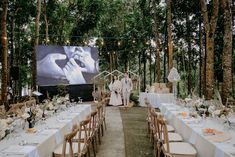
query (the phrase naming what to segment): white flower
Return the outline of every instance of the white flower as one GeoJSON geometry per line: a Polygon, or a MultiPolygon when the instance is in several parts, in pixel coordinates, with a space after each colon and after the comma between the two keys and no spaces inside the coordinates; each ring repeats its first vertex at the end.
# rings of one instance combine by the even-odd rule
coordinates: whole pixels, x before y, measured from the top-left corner
{"type": "Polygon", "coordinates": [[[36,111],[36,117],[41,117],[43,113],[43,111],[42,110],[38,108],[36,111]]]}
{"type": "Polygon", "coordinates": [[[185,98],[185,101],[188,102],[192,100],[191,98],[185,98]]]}
{"type": "Polygon", "coordinates": [[[220,115],[221,110],[216,110],[212,113],[217,116],[220,115]]]}
{"type": "Polygon", "coordinates": [[[26,112],[30,112],[30,108],[25,108],[25,112],[28,113],[26,112]]]}
{"type": "Polygon", "coordinates": [[[211,105],[211,107],[210,105],[208,109],[209,113],[213,113],[215,111],[216,107],[213,105],[211,105]]]}
{"type": "Polygon", "coordinates": [[[53,104],[52,103],[51,101],[49,104],[48,102],[48,108],[49,110],[53,110],[54,108],[53,104]]]}
{"type": "Polygon", "coordinates": [[[21,117],[25,120],[31,116],[27,113],[24,113],[21,117]]]}
{"type": "Polygon", "coordinates": [[[4,128],[8,128],[7,120],[5,119],[1,119],[0,122],[0,130],[4,130],[4,128]]]}

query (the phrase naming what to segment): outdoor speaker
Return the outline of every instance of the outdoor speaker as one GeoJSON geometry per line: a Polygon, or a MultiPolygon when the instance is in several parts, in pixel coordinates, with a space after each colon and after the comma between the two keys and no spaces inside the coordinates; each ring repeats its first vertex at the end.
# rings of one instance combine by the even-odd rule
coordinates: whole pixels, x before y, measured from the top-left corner
{"type": "Polygon", "coordinates": [[[11,67],[10,72],[10,74],[13,80],[19,80],[19,67],[11,67]]]}

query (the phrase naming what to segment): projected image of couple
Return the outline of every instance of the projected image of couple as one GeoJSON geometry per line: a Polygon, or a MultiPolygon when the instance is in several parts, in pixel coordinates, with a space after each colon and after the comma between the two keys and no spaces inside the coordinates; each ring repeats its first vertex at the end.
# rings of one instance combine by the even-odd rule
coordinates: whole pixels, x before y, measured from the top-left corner
{"type": "Polygon", "coordinates": [[[96,58],[92,58],[91,52],[91,48],[89,47],[66,46],[65,46],[63,46],[64,52],[65,53],[50,53],[46,55],[44,55],[45,57],[40,60],[37,61],[37,71],[39,78],[40,76],[44,77],[61,80],[65,79],[67,80],[69,84],[83,84],[87,83],[87,82],[84,76],[84,73],[93,74],[98,73],[98,57],[96,58]],[[63,60],[64,64],[59,64],[58,62],[63,60]]]}

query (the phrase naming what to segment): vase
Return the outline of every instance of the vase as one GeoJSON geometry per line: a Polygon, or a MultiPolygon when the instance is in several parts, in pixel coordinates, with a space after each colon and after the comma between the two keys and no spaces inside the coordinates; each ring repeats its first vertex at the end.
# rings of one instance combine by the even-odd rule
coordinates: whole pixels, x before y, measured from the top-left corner
{"type": "Polygon", "coordinates": [[[30,118],[28,120],[28,125],[29,123],[28,127],[30,128],[33,128],[34,126],[34,121],[30,118]]]}

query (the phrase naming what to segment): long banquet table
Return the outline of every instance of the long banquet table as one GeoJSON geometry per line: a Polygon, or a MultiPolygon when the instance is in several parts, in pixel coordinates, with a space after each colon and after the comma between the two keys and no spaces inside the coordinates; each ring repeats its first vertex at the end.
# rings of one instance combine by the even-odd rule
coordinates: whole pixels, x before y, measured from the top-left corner
{"type": "Polygon", "coordinates": [[[218,121],[218,120],[210,118],[203,119],[198,117],[199,118],[190,118],[181,116],[182,111],[183,112],[188,114],[190,109],[173,104],[167,103],[162,103],[160,107],[161,112],[162,112],[167,119],[170,124],[173,125],[176,130],[179,134],[181,134],[185,141],[189,142],[196,148],[198,153],[196,157],[235,157],[235,130],[228,127],[224,127],[226,126],[218,121]],[[230,138],[229,140],[222,142],[215,142],[210,138],[214,138],[215,135],[204,135],[202,129],[205,128],[212,128],[223,132],[227,134],[230,138]]]}
{"type": "Polygon", "coordinates": [[[14,136],[9,139],[6,138],[0,141],[0,157],[6,157],[4,156],[11,157],[52,157],[52,153],[57,146],[63,142],[64,135],[70,132],[72,128],[73,124],[76,124],[85,119],[91,112],[91,105],[79,105],[71,107],[55,116],[49,118],[43,123],[45,124],[40,124],[35,127],[37,131],[36,133],[27,133],[24,131],[10,135],[10,136],[14,136]]]}
{"type": "Polygon", "coordinates": [[[140,92],[139,97],[140,106],[145,106],[145,102],[144,99],[147,98],[152,106],[155,108],[159,108],[160,104],[163,103],[175,103],[175,101],[174,94],[172,93],[152,93],[140,92]]]}

